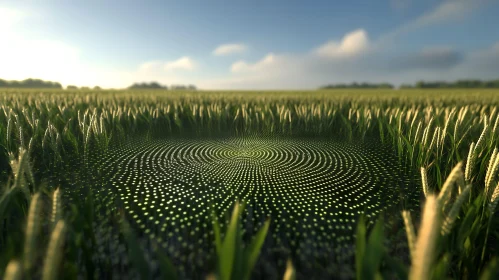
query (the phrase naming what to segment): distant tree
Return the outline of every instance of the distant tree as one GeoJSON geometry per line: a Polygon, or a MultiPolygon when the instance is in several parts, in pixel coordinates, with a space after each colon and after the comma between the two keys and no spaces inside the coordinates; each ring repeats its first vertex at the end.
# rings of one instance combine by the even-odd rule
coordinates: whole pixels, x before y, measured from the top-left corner
{"type": "Polygon", "coordinates": [[[68,90],[78,90],[78,87],[73,85],[69,85],[65,88],[68,90]]]}
{"type": "Polygon", "coordinates": [[[414,88],[499,88],[499,80],[486,81],[478,80],[458,80],[454,82],[436,81],[429,82],[419,81],[415,84],[414,88]]]}
{"type": "Polygon", "coordinates": [[[170,89],[171,88],[173,90],[197,90],[196,86],[191,84],[187,85],[171,85],[170,89]]]}
{"type": "Polygon", "coordinates": [[[392,89],[394,86],[392,84],[386,83],[378,83],[380,84],[363,82],[362,83],[354,82],[350,84],[338,83],[340,84],[332,84],[321,87],[323,89],[345,89],[349,88],[354,89],[365,89],[370,88],[374,89],[378,88],[383,89],[392,89]]]}
{"type": "Polygon", "coordinates": [[[393,89],[394,87],[392,84],[388,83],[382,83],[378,85],[378,88],[389,89],[393,89]]]}
{"type": "MultiPolygon", "coordinates": [[[[404,84],[400,85],[400,89],[417,88],[423,89],[428,88],[499,88],[499,79],[493,80],[485,81],[474,79],[463,79],[452,82],[442,81],[425,81],[421,80],[412,85],[410,84],[404,84]]],[[[365,82],[361,83],[354,82],[350,84],[332,84],[321,87],[323,89],[334,89],[355,88],[359,88],[363,89],[368,88],[384,88],[382,89],[394,88],[392,84],[386,83],[373,84],[365,82]]]]}
{"type": "Polygon", "coordinates": [[[60,83],[55,82],[45,81],[38,79],[25,79],[27,80],[19,81],[12,81],[0,80],[0,87],[17,88],[48,88],[61,89],[62,87],[60,83]]]}
{"type": "Polygon", "coordinates": [[[484,87],[487,88],[499,88],[499,79],[496,80],[488,81],[484,83],[484,87]]]}
{"type": "Polygon", "coordinates": [[[415,87],[418,88],[425,88],[426,86],[425,82],[423,81],[418,81],[417,83],[416,81],[415,87]]]}
{"type": "Polygon", "coordinates": [[[400,87],[402,89],[414,88],[414,86],[409,84],[401,84],[400,87]]]}
{"type": "Polygon", "coordinates": [[[182,85],[173,85],[170,87],[174,90],[185,90],[186,88],[186,86],[182,85]]]}
{"type": "Polygon", "coordinates": [[[142,82],[144,83],[135,83],[129,87],[127,88],[132,89],[168,89],[168,87],[162,85],[157,82],[152,82],[148,83],[142,82]]]}
{"type": "Polygon", "coordinates": [[[96,86],[92,89],[96,90],[100,90],[102,89],[98,86],[96,86]]]}

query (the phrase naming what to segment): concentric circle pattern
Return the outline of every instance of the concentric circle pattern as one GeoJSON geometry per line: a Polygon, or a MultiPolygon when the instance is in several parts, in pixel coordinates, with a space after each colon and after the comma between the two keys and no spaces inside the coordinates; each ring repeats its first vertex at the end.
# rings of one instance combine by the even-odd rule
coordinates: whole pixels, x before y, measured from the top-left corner
{"type": "Polygon", "coordinates": [[[222,220],[236,200],[243,200],[247,202],[243,223],[249,236],[258,230],[268,216],[271,220],[271,231],[266,246],[272,248],[287,248],[297,254],[343,254],[342,246],[353,242],[353,234],[359,214],[365,212],[369,220],[373,221],[377,214],[398,202],[400,190],[412,182],[409,177],[404,177],[395,159],[382,151],[365,145],[325,140],[252,136],[217,139],[186,139],[136,140],[110,154],[104,161],[110,176],[113,193],[137,228],[146,236],[162,245],[172,257],[187,263],[192,262],[192,253],[213,249],[213,235],[210,209],[214,209],[222,220]]]}

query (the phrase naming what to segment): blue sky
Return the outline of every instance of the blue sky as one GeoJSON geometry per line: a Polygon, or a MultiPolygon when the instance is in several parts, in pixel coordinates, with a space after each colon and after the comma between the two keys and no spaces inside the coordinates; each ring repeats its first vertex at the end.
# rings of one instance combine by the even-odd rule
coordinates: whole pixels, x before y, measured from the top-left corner
{"type": "Polygon", "coordinates": [[[452,80],[460,78],[499,79],[499,28],[499,0],[432,0],[278,1],[53,1],[19,1],[3,0],[0,4],[0,78],[9,79],[40,78],[80,86],[125,87],[134,82],[155,80],[168,85],[190,83],[205,89],[307,89],[330,83],[359,81],[403,83],[421,80],[452,80]]]}

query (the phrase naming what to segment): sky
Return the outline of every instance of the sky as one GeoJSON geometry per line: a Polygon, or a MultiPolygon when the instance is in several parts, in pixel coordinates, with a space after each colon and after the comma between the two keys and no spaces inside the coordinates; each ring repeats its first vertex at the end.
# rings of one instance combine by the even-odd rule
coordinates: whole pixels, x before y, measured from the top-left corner
{"type": "Polygon", "coordinates": [[[254,0],[250,1],[232,0],[133,1],[129,0],[46,1],[0,0],[0,79],[15,80],[34,78],[60,82],[65,86],[69,85],[111,88],[124,88],[136,82],[156,81],[166,85],[181,84],[193,84],[202,89],[313,89],[326,84],[360,82],[413,83],[418,80],[499,79],[499,0],[360,0],[342,1],[254,0]]]}

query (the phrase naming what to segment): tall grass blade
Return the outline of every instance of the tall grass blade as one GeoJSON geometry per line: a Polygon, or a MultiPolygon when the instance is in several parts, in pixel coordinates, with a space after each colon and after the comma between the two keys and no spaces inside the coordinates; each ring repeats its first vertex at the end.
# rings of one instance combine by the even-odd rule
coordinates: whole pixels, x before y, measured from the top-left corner
{"type": "Polygon", "coordinates": [[[139,274],[142,279],[151,279],[151,275],[149,265],[146,259],[143,251],[139,244],[139,241],[136,236],[129,224],[123,217],[121,223],[122,230],[126,243],[128,247],[128,254],[133,265],[139,274]]]}
{"type": "Polygon", "coordinates": [[[20,262],[16,260],[11,260],[8,264],[5,270],[3,277],[4,280],[21,280],[23,275],[22,274],[22,267],[20,262]]]}
{"type": "Polygon", "coordinates": [[[361,215],[358,222],[357,226],[356,237],[356,252],[355,256],[356,264],[356,279],[358,280],[362,279],[362,268],[366,247],[366,235],[367,230],[366,228],[364,215],[361,215]]]}
{"type": "Polygon", "coordinates": [[[42,280],[54,280],[59,279],[59,275],[61,262],[64,254],[63,249],[65,240],[65,236],[67,229],[66,223],[61,219],[57,224],[52,232],[48,246],[42,273],[42,280]]]}
{"type": "Polygon", "coordinates": [[[415,248],[414,258],[412,259],[412,263],[409,274],[409,280],[431,279],[431,271],[436,253],[435,251],[440,225],[439,227],[440,221],[438,206],[439,204],[437,198],[433,195],[431,195],[426,198],[421,225],[418,235],[415,248]]]}
{"type": "Polygon", "coordinates": [[[30,271],[36,259],[38,250],[37,249],[37,243],[39,235],[41,228],[41,219],[40,214],[42,207],[42,201],[40,193],[36,193],[32,198],[30,204],[27,220],[26,230],[23,255],[23,266],[26,272],[30,271]]]}
{"type": "Polygon", "coordinates": [[[409,248],[411,257],[412,260],[414,257],[416,241],[416,235],[410,212],[406,210],[405,209],[402,213],[403,218],[405,226],[406,234],[409,248]]]}
{"type": "Polygon", "coordinates": [[[285,273],[283,277],[283,280],[295,280],[296,278],[296,273],[292,262],[291,259],[288,259],[286,268],[285,273]]]}
{"type": "Polygon", "coordinates": [[[235,259],[236,251],[237,244],[236,243],[238,237],[239,231],[239,221],[238,223],[239,215],[239,203],[236,203],[234,208],[230,222],[225,236],[223,242],[221,249],[221,254],[219,255],[220,267],[220,279],[228,280],[232,278],[233,267],[235,259]]]}
{"type": "Polygon", "coordinates": [[[457,198],[454,202],[452,207],[449,213],[447,214],[443,220],[441,232],[442,235],[446,235],[450,233],[452,229],[454,223],[461,209],[463,204],[468,198],[471,189],[471,185],[467,185],[463,191],[457,198]]]}
{"type": "Polygon", "coordinates": [[[266,220],[263,226],[257,233],[253,240],[250,244],[246,250],[247,250],[246,257],[246,268],[247,270],[246,275],[249,277],[253,268],[255,265],[257,260],[260,253],[261,248],[266,238],[270,223],[270,220],[266,220]]]}

